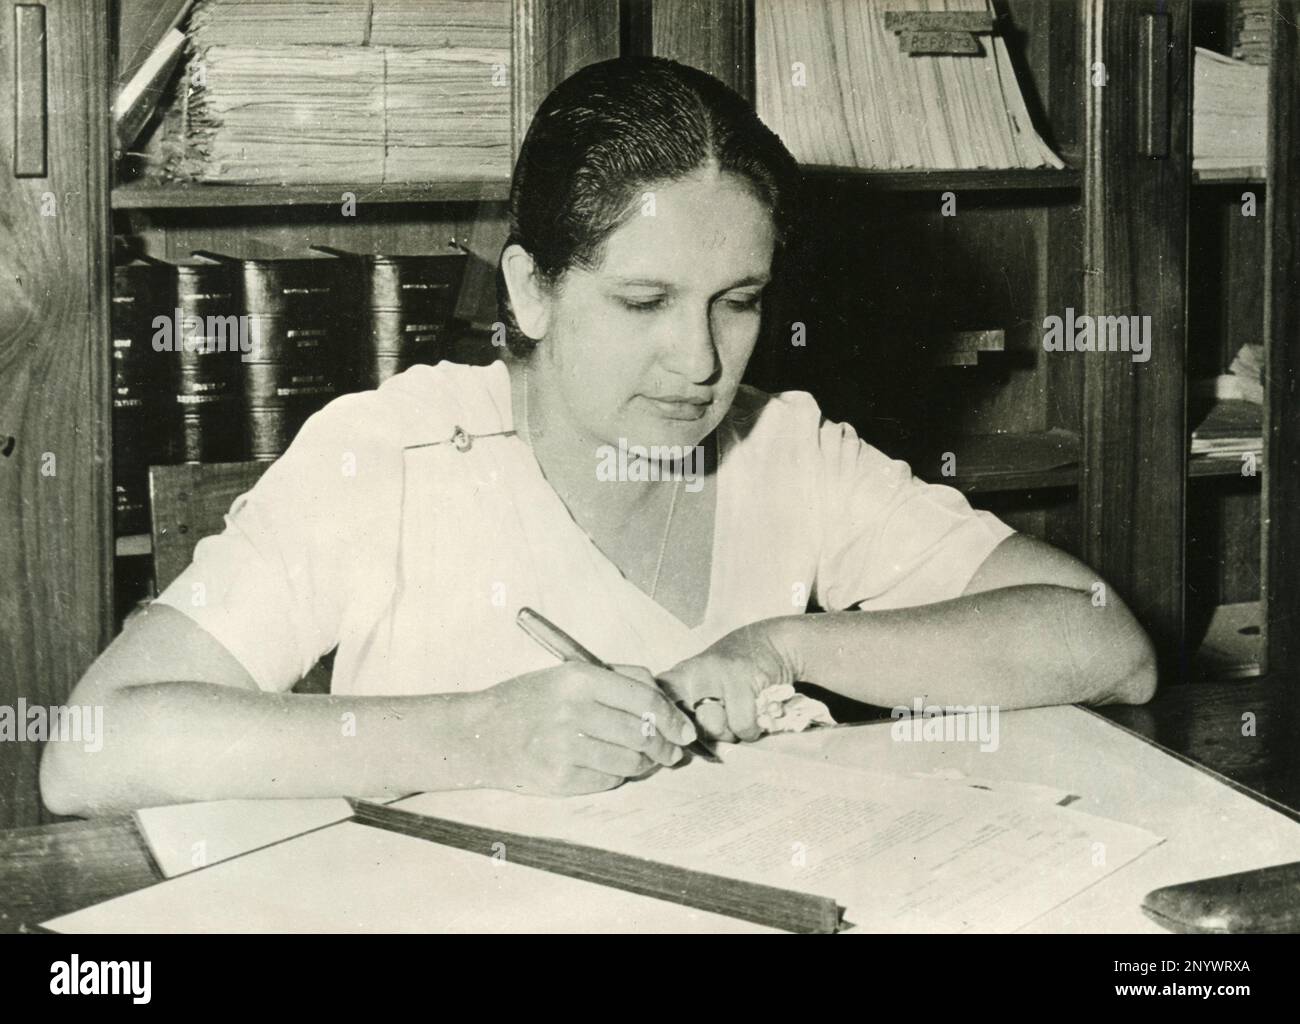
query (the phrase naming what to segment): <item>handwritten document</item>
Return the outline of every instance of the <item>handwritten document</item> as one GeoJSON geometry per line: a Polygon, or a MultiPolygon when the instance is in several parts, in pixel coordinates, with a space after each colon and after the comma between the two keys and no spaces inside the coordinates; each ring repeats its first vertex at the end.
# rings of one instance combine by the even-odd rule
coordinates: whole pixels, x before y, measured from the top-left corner
{"type": "MultiPolygon", "coordinates": [[[[944,779],[887,774],[786,756],[759,747],[722,745],[719,766],[698,760],[597,795],[559,800],[488,791],[424,794],[396,802],[397,807],[512,833],[555,837],[704,871],[831,897],[843,906],[854,931],[1008,931],[1023,927],[1162,841],[1145,830],[1087,814],[1016,791],[978,788],[944,779]]],[[[306,802],[294,824],[314,830],[46,923],[58,932],[330,931],[764,931],[746,922],[512,863],[508,841],[478,853],[353,822],[325,825],[337,811],[326,802],[306,802]]],[[[178,851],[221,831],[210,807],[200,820],[168,833],[186,840],[178,851]]]]}
{"type": "Polygon", "coordinates": [[[653,859],[697,870],[830,897],[846,907],[845,920],[863,931],[1012,931],[1034,920],[1162,841],[1142,829],[1018,795],[828,765],[743,746],[723,746],[721,766],[696,761],[601,794],[562,800],[495,792],[423,794],[395,803],[395,807],[509,832],[552,837],[653,859]]]}

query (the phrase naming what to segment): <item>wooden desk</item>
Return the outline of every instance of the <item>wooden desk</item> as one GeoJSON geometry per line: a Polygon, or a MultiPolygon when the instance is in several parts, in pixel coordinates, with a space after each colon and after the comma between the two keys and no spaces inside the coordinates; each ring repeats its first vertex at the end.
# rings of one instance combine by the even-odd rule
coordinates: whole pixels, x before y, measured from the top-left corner
{"type": "MultiPolygon", "coordinates": [[[[1274,679],[1215,684],[1196,684],[1164,689],[1148,706],[1104,708],[1100,713],[1115,724],[1139,735],[1180,759],[1192,762],[1222,777],[1224,782],[1300,822],[1300,725],[1300,687],[1295,680],[1274,679]],[[1253,715],[1253,735],[1246,728],[1246,715],[1253,715]]],[[[101,819],[0,832],[0,931],[28,930],[48,919],[160,881],[162,876],[129,814],[101,819]]]]}

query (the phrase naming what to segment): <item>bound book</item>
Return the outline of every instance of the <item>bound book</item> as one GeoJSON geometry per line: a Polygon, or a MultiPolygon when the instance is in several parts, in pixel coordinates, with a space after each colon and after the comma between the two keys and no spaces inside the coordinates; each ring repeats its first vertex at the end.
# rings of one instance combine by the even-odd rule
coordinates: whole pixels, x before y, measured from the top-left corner
{"type": "Polygon", "coordinates": [[[152,343],[154,317],[165,312],[170,317],[172,303],[171,280],[167,267],[148,260],[127,258],[114,263],[111,310],[112,342],[112,420],[115,535],[121,536],[148,532],[148,466],[171,461],[169,440],[172,436],[169,396],[170,372],[169,353],[156,351],[152,343]]]}
{"type": "Polygon", "coordinates": [[[354,342],[345,369],[348,390],[374,389],[390,377],[418,363],[433,364],[448,355],[449,334],[456,324],[454,313],[468,257],[463,253],[425,254],[361,253],[325,246],[311,246],[315,250],[333,256],[342,262],[346,284],[344,306],[354,342]]]}
{"type": "Polygon", "coordinates": [[[340,368],[350,341],[349,324],[342,311],[342,263],[321,253],[287,253],[250,239],[242,256],[198,250],[195,255],[226,264],[237,283],[241,331],[240,378],[246,458],[271,462],[284,452],[306,419],[340,393],[340,368]]]}
{"type": "Polygon", "coordinates": [[[245,457],[240,421],[240,342],[231,336],[232,324],[237,328],[239,309],[237,282],[229,268],[216,261],[201,259],[174,261],[174,303],[171,345],[177,419],[176,462],[214,462],[237,461],[245,457]]]}

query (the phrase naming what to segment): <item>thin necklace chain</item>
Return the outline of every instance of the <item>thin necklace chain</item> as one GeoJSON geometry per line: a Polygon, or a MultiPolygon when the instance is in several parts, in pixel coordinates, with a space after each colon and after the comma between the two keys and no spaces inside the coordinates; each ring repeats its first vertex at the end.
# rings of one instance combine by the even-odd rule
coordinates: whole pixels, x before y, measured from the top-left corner
{"type": "MultiPolygon", "coordinates": [[[[651,599],[655,599],[669,540],[677,502],[684,473],[678,473],[671,494],[668,513],[658,552],[649,592],[651,599]]],[[[536,459],[536,448],[534,442],[535,433],[529,400],[530,393],[528,363],[523,366],[523,392],[524,422],[529,446],[533,448],[536,459]]]]}

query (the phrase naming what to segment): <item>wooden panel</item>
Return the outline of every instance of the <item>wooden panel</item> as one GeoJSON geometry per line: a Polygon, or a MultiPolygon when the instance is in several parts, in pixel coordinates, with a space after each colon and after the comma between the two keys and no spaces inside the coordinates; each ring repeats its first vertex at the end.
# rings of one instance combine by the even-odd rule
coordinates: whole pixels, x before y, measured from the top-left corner
{"type": "Polygon", "coordinates": [[[1266,468],[1263,490],[1267,518],[1266,559],[1263,587],[1266,604],[1266,665],[1268,672],[1291,671],[1300,664],[1300,402],[1296,402],[1300,379],[1300,198],[1296,193],[1296,170],[1300,165],[1300,13],[1298,0],[1278,0],[1274,9],[1269,118],[1269,173],[1271,185],[1267,200],[1270,251],[1266,304],[1269,327],[1266,359],[1268,387],[1265,416],[1266,468]]]}
{"type": "MultiPolygon", "coordinates": [[[[47,175],[18,179],[13,176],[12,130],[0,131],[0,352],[0,434],[14,437],[12,452],[0,459],[0,672],[0,705],[60,703],[106,640],[111,625],[109,431],[109,288],[107,54],[108,0],[49,0],[46,5],[47,87],[50,111],[47,175]]],[[[0,826],[31,825],[42,819],[37,786],[38,743],[0,741],[0,826]]],[[[0,109],[13,110],[13,4],[0,4],[0,52],[11,57],[0,65],[0,109]]]]}
{"type": "Polygon", "coordinates": [[[476,204],[435,204],[403,206],[358,203],[355,217],[341,215],[338,208],[298,207],[278,209],[268,218],[267,211],[243,207],[206,210],[149,210],[118,214],[120,226],[140,236],[146,253],[163,258],[186,258],[194,249],[238,250],[244,241],[252,238],[288,250],[303,250],[313,244],[401,253],[444,252],[452,238],[465,243],[476,212],[476,204]]]}
{"type": "Polygon", "coordinates": [[[129,814],[83,822],[72,822],[0,833],[0,932],[28,931],[46,920],[129,893],[164,879],[129,814]]]}
{"type": "Polygon", "coordinates": [[[514,27],[512,55],[512,154],[516,159],[534,112],[551,89],[582,66],[619,56],[620,34],[619,5],[611,0],[514,0],[514,27]]]}
{"type": "Polygon", "coordinates": [[[240,462],[150,467],[150,495],[155,579],[159,593],[166,588],[192,560],[193,550],[198,541],[223,529],[225,515],[235,498],[250,489],[271,464],[267,462],[240,462]]]}
{"type": "Polygon", "coordinates": [[[715,76],[752,102],[754,61],[752,0],[653,0],[651,52],[701,69],[715,76]]]}
{"type": "Polygon", "coordinates": [[[502,179],[350,186],[346,185],[226,185],[187,183],[158,185],[148,182],[132,182],[115,187],[112,196],[113,209],[155,209],[164,208],[197,209],[239,206],[270,208],[299,205],[340,206],[344,192],[353,194],[358,205],[370,203],[399,204],[460,201],[473,202],[509,198],[509,181],[502,179]]]}
{"type": "Polygon", "coordinates": [[[1124,594],[1166,658],[1175,659],[1183,633],[1183,502],[1185,483],[1185,291],[1190,132],[1190,99],[1188,3],[1145,0],[1123,3],[1086,0],[1085,25],[1087,68],[1106,84],[1086,84],[1087,128],[1085,150],[1085,313],[1094,316],[1151,316],[1151,360],[1137,364],[1124,352],[1057,353],[1053,358],[1084,360],[1083,546],[1085,559],[1124,594]],[[1134,97],[1140,74],[1136,47],[1142,17],[1163,12],[1170,20],[1169,80],[1169,157],[1155,159],[1139,157],[1134,97]]]}

